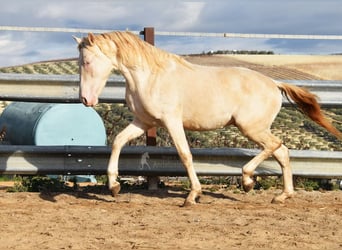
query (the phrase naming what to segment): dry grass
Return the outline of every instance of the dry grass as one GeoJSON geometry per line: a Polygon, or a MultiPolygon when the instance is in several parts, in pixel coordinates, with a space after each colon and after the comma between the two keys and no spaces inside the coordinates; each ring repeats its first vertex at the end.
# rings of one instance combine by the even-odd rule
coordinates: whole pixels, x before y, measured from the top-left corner
{"type": "MultiPolygon", "coordinates": [[[[237,66],[246,67],[258,71],[271,77],[277,79],[310,80],[342,80],[342,55],[221,55],[219,56],[186,56],[186,59],[194,63],[217,66],[237,66]]],[[[55,62],[43,62],[4,68],[0,68],[0,72],[7,73],[28,73],[33,74],[37,73],[46,74],[77,74],[77,64],[75,60],[60,60],[55,62]]]]}
{"type": "Polygon", "coordinates": [[[299,70],[305,73],[307,73],[326,80],[342,80],[342,55],[225,55],[228,57],[249,63],[257,64],[265,66],[269,66],[286,67],[286,68],[299,70]]]}

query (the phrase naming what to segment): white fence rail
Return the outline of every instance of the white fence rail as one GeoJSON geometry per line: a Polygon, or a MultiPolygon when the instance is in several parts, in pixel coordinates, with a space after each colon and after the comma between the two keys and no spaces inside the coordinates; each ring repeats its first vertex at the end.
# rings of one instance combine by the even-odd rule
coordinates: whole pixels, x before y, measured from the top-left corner
{"type": "MultiPolygon", "coordinates": [[[[238,38],[246,38],[269,39],[300,39],[323,40],[342,40],[342,35],[313,35],[275,34],[236,33],[231,33],[225,32],[221,33],[207,32],[179,32],[159,31],[155,31],[155,35],[164,36],[181,36],[204,37],[215,37],[238,38]]],[[[92,29],[70,28],[46,27],[32,27],[10,26],[0,26],[0,31],[10,31],[33,32],[52,32],[75,33],[104,33],[113,31],[114,30],[100,29],[92,29]]],[[[136,34],[141,34],[141,31],[129,31],[136,34]]]]}

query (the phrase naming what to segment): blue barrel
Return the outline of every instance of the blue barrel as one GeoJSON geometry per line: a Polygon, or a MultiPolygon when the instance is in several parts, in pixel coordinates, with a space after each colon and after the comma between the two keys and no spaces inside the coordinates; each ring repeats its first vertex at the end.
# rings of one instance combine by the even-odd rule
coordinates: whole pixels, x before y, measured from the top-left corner
{"type": "Polygon", "coordinates": [[[14,102],[7,106],[0,117],[0,131],[5,131],[6,135],[5,138],[10,144],[17,145],[55,146],[62,145],[101,146],[106,145],[106,131],[102,119],[94,109],[85,107],[83,104],[67,104],[45,103],[19,102],[14,102]]]}

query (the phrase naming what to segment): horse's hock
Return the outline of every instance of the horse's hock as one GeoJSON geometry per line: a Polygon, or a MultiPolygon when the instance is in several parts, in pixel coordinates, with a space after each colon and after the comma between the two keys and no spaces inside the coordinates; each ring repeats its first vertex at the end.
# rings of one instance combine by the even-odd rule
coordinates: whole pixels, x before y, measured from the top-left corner
{"type": "Polygon", "coordinates": [[[94,109],[85,107],[81,104],[67,104],[45,103],[19,102],[14,102],[7,106],[0,117],[0,129],[4,135],[4,140],[13,145],[31,145],[50,146],[67,145],[100,146],[106,145],[106,132],[103,122],[101,118],[94,109]]]}

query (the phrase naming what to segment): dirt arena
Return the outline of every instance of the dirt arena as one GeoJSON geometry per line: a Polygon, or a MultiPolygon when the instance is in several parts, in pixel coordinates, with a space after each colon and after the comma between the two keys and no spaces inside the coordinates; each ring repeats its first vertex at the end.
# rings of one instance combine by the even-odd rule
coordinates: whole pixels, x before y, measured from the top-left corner
{"type": "Polygon", "coordinates": [[[0,216],[1,224],[0,235],[1,249],[342,249],[342,195],[342,191],[312,192],[297,190],[296,197],[281,205],[271,204],[271,198],[281,190],[257,191],[247,194],[242,192],[224,189],[216,191],[205,190],[198,205],[190,207],[180,207],[188,191],[181,187],[167,186],[157,191],[150,191],[141,189],[124,191],[117,200],[111,197],[104,186],[100,191],[84,191],[46,194],[38,193],[10,193],[0,190],[0,216]]]}

